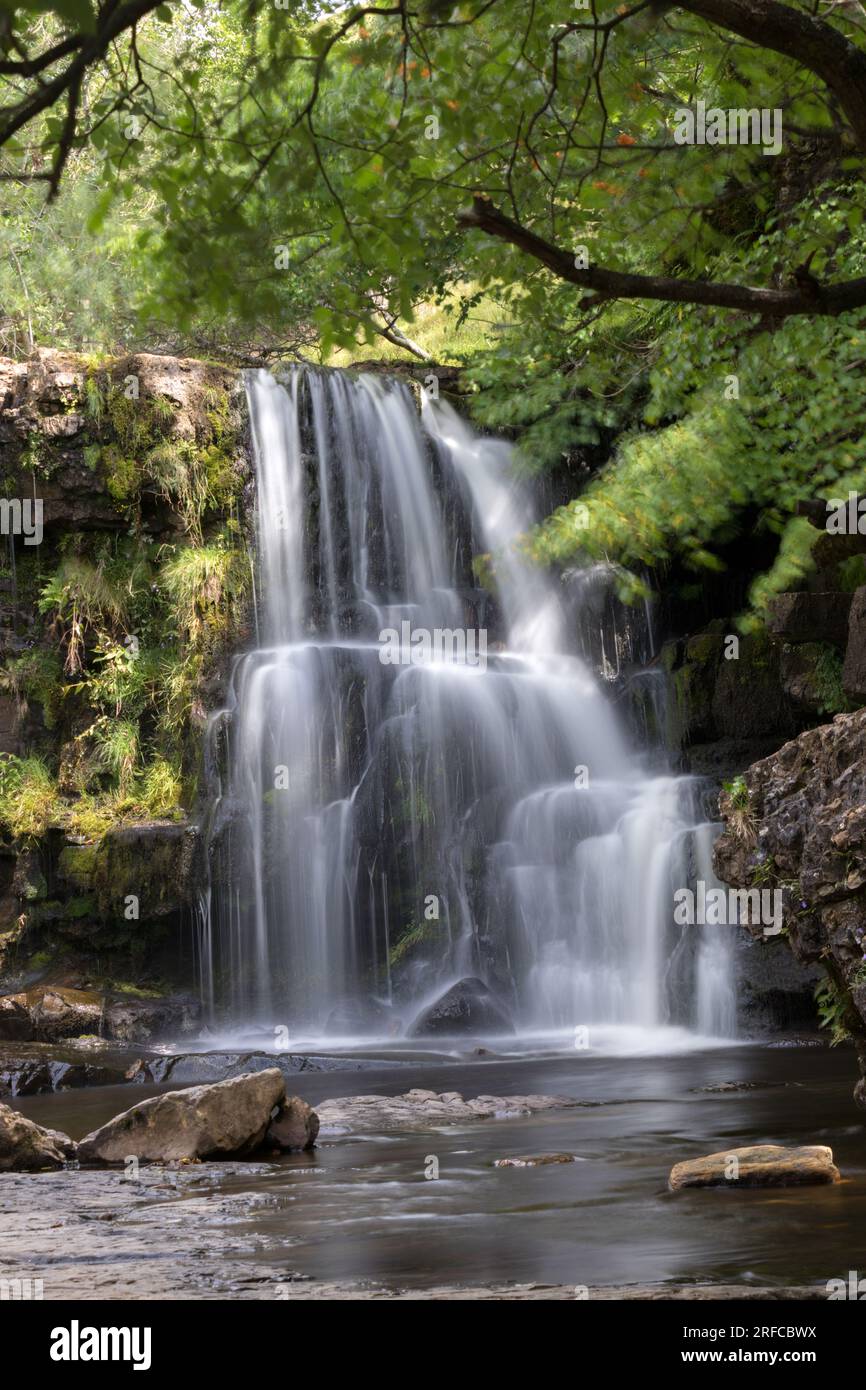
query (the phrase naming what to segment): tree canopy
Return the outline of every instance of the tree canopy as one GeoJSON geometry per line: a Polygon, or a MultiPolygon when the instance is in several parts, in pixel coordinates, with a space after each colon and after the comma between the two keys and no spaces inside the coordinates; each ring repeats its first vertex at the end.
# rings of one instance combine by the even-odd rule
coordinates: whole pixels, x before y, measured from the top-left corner
{"type": "Polygon", "coordinates": [[[139,343],[251,360],[328,354],[384,340],[397,354],[462,362],[483,424],[516,431],[528,466],[541,467],[617,436],[613,461],[581,501],[590,518],[564,507],[533,541],[538,558],[562,563],[579,554],[604,555],[638,571],[676,554],[695,567],[718,564],[718,550],[746,514],[780,533],[779,572],[756,596],[810,563],[797,507],[859,473],[861,326],[866,300],[863,169],[866,152],[866,13],[857,0],[700,0],[679,4],[601,0],[408,0],[364,6],[313,0],[68,0],[0,8],[0,165],[6,346],[49,340],[106,350],[139,343]],[[681,139],[684,118],[706,121],[707,112],[734,113],[748,140],[709,122],[702,141],[681,139]],[[431,304],[449,317],[443,350],[424,348],[420,325],[431,304]],[[463,350],[458,329],[484,316],[484,339],[463,350]]]}

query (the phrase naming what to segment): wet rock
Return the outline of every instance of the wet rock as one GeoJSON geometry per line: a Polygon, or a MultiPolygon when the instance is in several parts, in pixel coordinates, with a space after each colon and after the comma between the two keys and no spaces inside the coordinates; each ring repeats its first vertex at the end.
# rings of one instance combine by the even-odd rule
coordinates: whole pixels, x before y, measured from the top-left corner
{"type": "Polygon", "coordinates": [[[87,1036],[58,1044],[46,1043],[0,1044],[0,1095],[22,1096],[94,1086],[123,1084],[143,1063],[141,1055],[100,1038],[87,1036]]]}
{"type": "Polygon", "coordinates": [[[494,1166],[498,1168],[515,1167],[519,1168],[543,1166],[553,1164],[569,1164],[577,1161],[577,1156],[570,1153],[549,1153],[547,1154],[509,1157],[496,1160],[494,1166]]]}
{"type": "Polygon", "coordinates": [[[479,978],[467,977],[452,986],[432,1005],[421,1013],[410,1029],[410,1036],[425,1036],[471,1032],[514,1033],[514,1026],[506,1010],[488,987],[479,978]]]}
{"type": "Polygon", "coordinates": [[[98,994],[62,987],[46,987],[32,990],[0,999],[0,1039],[17,1041],[56,1041],[100,1031],[102,1018],[102,1003],[98,994]]]}
{"type": "Polygon", "coordinates": [[[185,995],[173,995],[159,998],[127,997],[106,1003],[104,1014],[104,1028],[106,1036],[118,1041],[137,1043],[169,1039],[174,1040],[194,1033],[201,1024],[201,1005],[198,999],[185,995]]]}
{"type": "Polygon", "coordinates": [[[278,1067],[287,1079],[300,1072],[356,1071],[401,1068],[408,1064],[403,1060],[296,1054],[276,1054],[272,1052],[203,1052],[151,1057],[140,1062],[129,1079],[142,1083],[213,1083],[247,1073],[256,1072],[278,1067]]]}
{"type": "Polygon", "coordinates": [[[427,1129],[443,1125],[490,1118],[510,1119],[545,1110],[571,1107],[580,1104],[571,1098],[539,1095],[501,1097],[483,1095],[467,1101],[457,1092],[439,1093],[415,1090],[398,1096],[364,1095],[326,1100],[316,1105],[321,1133],[341,1133],[395,1129],[427,1129]]]}
{"type": "Polygon", "coordinates": [[[78,1158],[85,1163],[122,1163],[129,1157],[156,1162],[227,1157],[243,1157],[255,1152],[265,1139],[273,1110],[285,1099],[285,1081],[277,1067],[255,1074],[247,1074],[209,1086],[194,1087],[149,1099],[118,1116],[82,1140],[78,1147],[78,1158]]]}
{"type": "MultiPolygon", "coordinates": [[[[866,710],[836,716],[832,723],[809,730],[749,768],[742,776],[749,796],[746,811],[723,792],[720,805],[728,829],[714,844],[714,870],[723,881],[737,888],[765,887],[781,893],[785,939],[800,965],[821,967],[829,976],[839,1024],[853,1036],[862,1074],[866,1076],[866,792],[866,710]],[[742,819],[747,812],[749,835],[742,834],[742,819]]],[[[756,923],[752,935],[760,938],[763,927],[756,923]]]]}
{"type": "Polygon", "coordinates": [[[788,1147],[773,1145],[761,1145],[728,1150],[676,1164],[670,1172],[669,1185],[672,1191],[690,1187],[715,1187],[748,1188],[830,1184],[840,1181],[840,1174],[833,1162],[832,1150],[825,1146],[788,1147]]]}
{"type": "Polygon", "coordinates": [[[848,634],[842,676],[842,682],[845,693],[853,700],[861,701],[866,700],[866,586],[861,586],[854,593],[848,618],[848,634]]]}
{"type": "Polygon", "coordinates": [[[0,1104],[0,1172],[21,1171],[32,1172],[63,1168],[74,1154],[76,1146],[69,1137],[57,1131],[43,1128],[4,1104],[0,1104]]]}
{"type": "Polygon", "coordinates": [[[267,1132],[266,1141],[274,1146],[283,1150],[307,1150],[313,1148],[319,1131],[319,1119],[315,1111],[300,1097],[295,1096],[282,1100],[277,1115],[272,1119],[267,1132]]]}
{"type": "Polygon", "coordinates": [[[120,1042],[139,1043],[162,1040],[174,1040],[195,1031],[200,1024],[201,1008],[198,999],[185,995],[150,997],[128,995],[113,998],[94,991],[77,990],[63,986],[40,986],[18,994],[0,997],[0,1041],[60,1042],[88,1035],[100,1035],[120,1042]]]}
{"type": "Polygon", "coordinates": [[[32,1026],[29,1010],[20,996],[8,996],[0,996],[0,1039],[12,1041],[24,1041],[29,1040],[32,1034],[32,1026]]]}

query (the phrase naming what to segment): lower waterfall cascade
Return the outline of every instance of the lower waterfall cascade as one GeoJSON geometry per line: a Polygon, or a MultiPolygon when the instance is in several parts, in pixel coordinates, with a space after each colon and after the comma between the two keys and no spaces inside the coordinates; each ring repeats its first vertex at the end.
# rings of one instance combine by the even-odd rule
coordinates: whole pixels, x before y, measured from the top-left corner
{"type": "MultiPolygon", "coordinates": [[[[203,904],[199,956],[203,995],[220,1023],[280,1028],[295,1038],[412,1037],[435,1002],[460,981],[482,982],[508,1030],[527,1035],[638,1037],[675,1027],[697,1037],[734,1037],[733,934],[729,928],[675,925],[674,890],[700,879],[713,885],[711,824],[700,778],[673,775],[634,738],[580,639],[582,582],[566,584],[527,562],[519,542],[536,521],[530,488],[516,476],[510,444],[475,433],[446,401],[422,393],[421,410],[407,385],[374,375],[293,366],[280,381],[262,369],[247,374],[247,389],[256,477],[257,646],[235,658],[226,706],[211,716],[205,745],[211,800],[207,833],[209,883],[203,904]],[[496,583],[481,588],[472,561],[489,555],[496,583]]],[[[616,651],[617,635],[606,628],[599,635],[606,654],[616,651]]]]}

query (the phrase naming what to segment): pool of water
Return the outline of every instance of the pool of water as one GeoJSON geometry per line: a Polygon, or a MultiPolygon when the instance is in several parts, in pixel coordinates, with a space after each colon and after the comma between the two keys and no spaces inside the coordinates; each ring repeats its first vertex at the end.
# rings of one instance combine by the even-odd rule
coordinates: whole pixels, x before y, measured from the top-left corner
{"type": "MultiPolygon", "coordinates": [[[[402,1288],[531,1281],[592,1286],[689,1281],[788,1285],[814,1283],[866,1268],[866,1118],[852,1103],[856,1064],[850,1049],[751,1045],[648,1056],[547,1055],[468,1060],[414,1059],[399,1069],[297,1074],[292,1087],[310,1103],[352,1094],[398,1094],[415,1086],[465,1095],[541,1093],[567,1095],[592,1104],[505,1121],[478,1121],[427,1133],[362,1133],[324,1138],[313,1154],[289,1155],[268,1164],[203,1165],[175,1192],[155,1170],[147,1170],[112,1218],[115,1232],[143,1227],[157,1208],[178,1262],[204,1241],[211,1257],[223,1250],[233,1277],[278,1281],[293,1273],[321,1280],[367,1280],[402,1288]],[[830,1144],[844,1179],[837,1186],[765,1191],[724,1189],[670,1193],[666,1179],[673,1163],[702,1154],[755,1143],[830,1144]],[[573,1152],[578,1162],[527,1169],[494,1167],[496,1158],[553,1151],[573,1152]],[[751,1087],[717,1094],[701,1089],[731,1082],[751,1087]]],[[[118,1086],[31,1097],[14,1103],[34,1119],[79,1136],[141,1098],[167,1088],[118,1086]]],[[[65,1204],[91,1203],[117,1175],[84,1173],[15,1178],[14,1191],[0,1179],[0,1205],[38,1204],[52,1182],[62,1183],[65,1204]]],[[[60,1224],[51,1259],[87,1265],[87,1245],[74,1249],[75,1221],[60,1224]]],[[[34,1246],[29,1264],[44,1258],[34,1246]]]]}

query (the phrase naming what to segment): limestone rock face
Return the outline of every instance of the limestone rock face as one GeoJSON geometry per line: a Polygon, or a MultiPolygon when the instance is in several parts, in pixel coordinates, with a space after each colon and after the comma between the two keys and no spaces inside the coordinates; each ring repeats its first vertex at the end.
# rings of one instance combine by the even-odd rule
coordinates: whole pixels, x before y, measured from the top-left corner
{"type": "Polygon", "coordinates": [[[256,1151],[266,1137],[273,1110],[285,1100],[285,1080],[276,1067],[258,1073],[244,1075],[211,1085],[195,1087],[149,1099],[118,1116],[83,1139],[78,1147],[78,1157],[82,1163],[122,1163],[129,1157],[158,1162],[227,1157],[244,1157],[256,1151]]]}
{"type": "MultiPolygon", "coordinates": [[[[740,889],[760,885],[780,892],[787,940],[798,962],[823,965],[832,983],[839,1007],[839,1022],[853,1035],[862,1073],[866,1077],[866,709],[836,716],[832,723],[802,733],[771,756],[752,765],[744,775],[749,804],[733,804],[730,796],[722,794],[721,811],[727,827],[714,848],[715,871],[722,880],[740,889]]],[[[866,1086],[856,1092],[858,1103],[866,1102],[866,1086]]]]}
{"type": "Polygon", "coordinates": [[[6,1105],[0,1104],[0,1172],[19,1171],[42,1171],[62,1168],[75,1152],[76,1146],[69,1137],[59,1132],[41,1127],[6,1105]]]}
{"type": "Polygon", "coordinates": [[[830,1184],[840,1181],[840,1174],[833,1162],[832,1150],[825,1146],[786,1147],[774,1145],[764,1145],[732,1149],[676,1164],[671,1171],[669,1185],[672,1190],[693,1187],[713,1187],[748,1188],[830,1184]]]}

